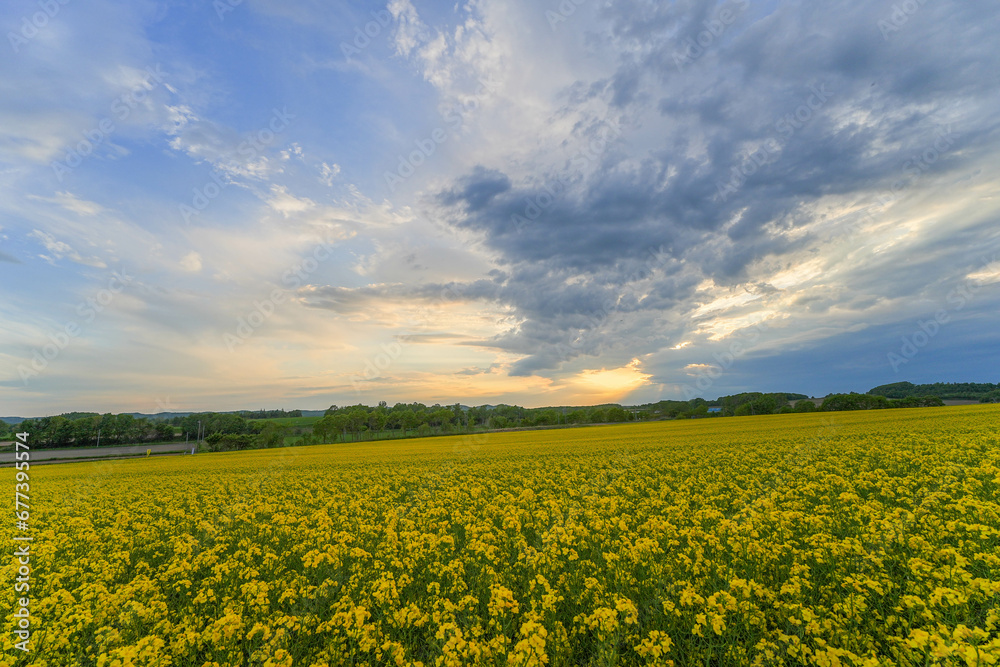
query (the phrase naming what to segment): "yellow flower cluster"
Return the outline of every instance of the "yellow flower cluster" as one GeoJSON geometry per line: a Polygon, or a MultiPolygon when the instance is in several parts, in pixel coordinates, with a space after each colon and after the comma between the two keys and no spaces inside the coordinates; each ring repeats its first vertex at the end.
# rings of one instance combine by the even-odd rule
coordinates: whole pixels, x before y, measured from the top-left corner
{"type": "MultiPolygon", "coordinates": [[[[960,407],[699,420],[283,449],[149,460],[40,466],[32,471],[32,654],[14,650],[10,615],[0,639],[0,666],[207,667],[542,665],[816,665],[820,666],[953,665],[984,667],[1000,660],[1000,407],[960,407]]],[[[0,605],[14,609],[13,585],[0,588],[0,605]]],[[[3,581],[14,581],[17,563],[3,561],[3,581]]],[[[4,524],[0,538],[10,545],[13,527],[4,524]]]]}

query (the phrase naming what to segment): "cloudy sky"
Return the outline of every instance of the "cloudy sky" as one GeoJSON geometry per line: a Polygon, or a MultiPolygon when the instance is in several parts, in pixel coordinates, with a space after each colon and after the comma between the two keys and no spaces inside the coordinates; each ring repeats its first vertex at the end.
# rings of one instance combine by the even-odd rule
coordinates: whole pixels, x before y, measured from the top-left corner
{"type": "Polygon", "coordinates": [[[627,0],[393,0],[387,3],[286,0],[147,1],[11,0],[0,8],[5,43],[0,46],[0,415],[36,416],[76,409],[155,412],[169,409],[314,408],[376,400],[540,405],[646,401],[759,390],[822,395],[896,381],[1000,381],[1000,126],[1000,9],[994,0],[699,1],[627,0]]]}

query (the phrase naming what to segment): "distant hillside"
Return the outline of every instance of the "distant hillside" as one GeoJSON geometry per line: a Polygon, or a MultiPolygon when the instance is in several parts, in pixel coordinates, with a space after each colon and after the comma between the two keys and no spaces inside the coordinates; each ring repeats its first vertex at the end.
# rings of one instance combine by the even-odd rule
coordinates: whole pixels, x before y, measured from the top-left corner
{"type": "Polygon", "coordinates": [[[899,399],[913,397],[922,397],[935,396],[944,400],[975,400],[985,402],[995,402],[1000,400],[1000,384],[986,383],[949,383],[915,384],[908,382],[897,382],[876,387],[868,391],[868,395],[880,395],[888,398],[899,399]]]}

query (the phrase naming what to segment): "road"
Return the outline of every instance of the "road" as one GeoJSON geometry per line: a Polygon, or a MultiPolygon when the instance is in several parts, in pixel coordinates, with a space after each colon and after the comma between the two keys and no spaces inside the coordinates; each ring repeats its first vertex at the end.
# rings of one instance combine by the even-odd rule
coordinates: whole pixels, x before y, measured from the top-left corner
{"type": "MultiPolygon", "coordinates": [[[[165,444],[139,445],[120,447],[105,447],[58,449],[30,449],[30,459],[33,463],[54,459],[93,459],[128,456],[139,454],[144,455],[148,448],[154,454],[160,454],[190,451],[190,445],[186,447],[184,442],[165,444]]],[[[0,452],[0,465],[11,465],[14,461],[14,451],[0,452]]]]}

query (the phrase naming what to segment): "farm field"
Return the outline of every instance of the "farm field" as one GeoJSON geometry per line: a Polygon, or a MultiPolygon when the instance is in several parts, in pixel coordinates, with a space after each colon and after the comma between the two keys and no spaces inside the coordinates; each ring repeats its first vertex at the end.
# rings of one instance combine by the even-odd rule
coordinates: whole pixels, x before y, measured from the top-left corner
{"type": "Polygon", "coordinates": [[[252,419],[249,421],[258,422],[272,422],[282,426],[301,427],[310,427],[320,420],[323,416],[306,416],[302,417],[279,417],[260,419],[252,419]]]}
{"type": "MultiPolygon", "coordinates": [[[[291,665],[992,665],[1000,658],[1000,405],[975,406],[723,418],[315,446],[180,457],[42,466],[31,470],[33,651],[28,664],[13,647],[12,617],[5,619],[0,666],[291,665]]],[[[18,563],[3,559],[3,581],[13,582],[18,563]]],[[[3,608],[13,609],[13,586],[1,588],[3,608]]],[[[12,544],[13,524],[0,527],[5,544],[12,544]]],[[[12,490],[15,472],[7,468],[0,475],[12,490]]]]}

